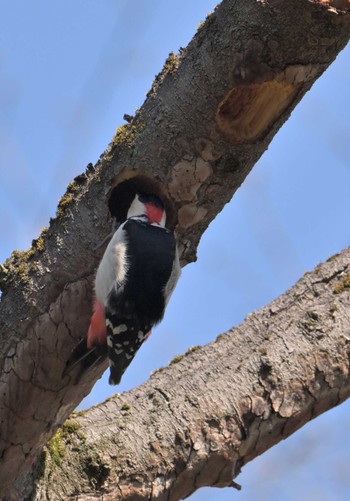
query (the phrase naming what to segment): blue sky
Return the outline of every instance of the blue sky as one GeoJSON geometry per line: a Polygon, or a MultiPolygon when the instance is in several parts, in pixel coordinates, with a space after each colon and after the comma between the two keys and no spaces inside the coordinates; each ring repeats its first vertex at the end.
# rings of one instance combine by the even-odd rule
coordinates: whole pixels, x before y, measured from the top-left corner
{"type": "MultiPolygon", "coordinates": [[[[187,45],[198,25],[215,6],[215,2],[206,0],[167,2],[161,1],[103,0],[99,2],[80,0],[51,3],[40,0],[7,2],[0,0],[0,178],[0,263],[15,249],[26,249],[55,213],[57,202],[70,181],[91,162],[95,163],[108,144],[125,113],[132,114],[143,102],[146,94],[169,52],[187,45]]],[[[210,226],[200,243],[197,262],[186,267],[163,322],[153,333],[125,374],[118,391],[125,391],[146,380],[151,372],[191,346],[206,343],[282,293],[307,271],[334,253],[349,245],[350,179],[350,135],[348,90],[350,86],[350,51],[348,47],[307,95],[280,132],[233,199],[210,226]]],[[[219,501],[228,499],[281,501],[300,500],[334,501],[350,498],[350,460],[348,424],[349,404],[345,404],[317,420],[246,467],[237,481],[243,485],[243,491],[204,489],[192,496],[191,500],[219,501]]],[[[102,401],[113,392],[104,376],[84,402],[85,407],[102,401]]]]}

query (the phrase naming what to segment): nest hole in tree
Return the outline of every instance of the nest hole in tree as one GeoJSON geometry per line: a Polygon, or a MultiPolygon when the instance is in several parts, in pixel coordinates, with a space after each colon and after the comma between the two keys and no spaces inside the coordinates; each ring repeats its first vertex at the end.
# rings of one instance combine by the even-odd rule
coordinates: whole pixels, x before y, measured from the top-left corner
{"type": "Polygon", "coordinates": [[[138,170],[132,169],[124,169],[121,173],[113,178],[111,182],[111,188],[107,194],[109,211],[119,224],[123,222],[127,219],[127,213],[130,206],[137,193],[145,193],[154,195],[161,199],[165,208],[167,217],[166,222],[166,226],[172,230],[176,227],[177,217],[174,205],[167,195],[164,187],[160,181],[138,170]]]}

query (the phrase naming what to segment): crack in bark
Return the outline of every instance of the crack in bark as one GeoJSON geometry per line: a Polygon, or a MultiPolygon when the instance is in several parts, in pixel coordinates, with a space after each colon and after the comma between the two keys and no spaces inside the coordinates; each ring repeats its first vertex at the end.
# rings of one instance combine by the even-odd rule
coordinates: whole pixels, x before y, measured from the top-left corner
{"type": "Polygon", "coordinates": [[[171,411],[170,403],[170,399],[166,394],[161,388],[155,386],[154,388],[164,399],[168,404],[171,411]]]}

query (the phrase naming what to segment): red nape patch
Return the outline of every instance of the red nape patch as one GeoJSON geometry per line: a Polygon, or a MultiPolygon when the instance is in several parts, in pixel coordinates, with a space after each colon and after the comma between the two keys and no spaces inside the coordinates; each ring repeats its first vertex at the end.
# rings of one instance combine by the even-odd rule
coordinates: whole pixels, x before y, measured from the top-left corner
{"type": "Polygon", "coordinates": [[[107,339],[107,334],[106,329],[104,308],[102,304],[95,300],[94,303],[94,310],[93,314],[91,318],[90,325],[88,332],[87,341],[87,348],[90,349],[95,346],[101,346],[106,345],[107,339]]]}
{"type": "Polygon", "coordinates": [[[147,216],[149,219],[151,224],[155,222],[159,224],[163,216],[163,209],[156,206],[150,203],[146,204],[147,216]]]}

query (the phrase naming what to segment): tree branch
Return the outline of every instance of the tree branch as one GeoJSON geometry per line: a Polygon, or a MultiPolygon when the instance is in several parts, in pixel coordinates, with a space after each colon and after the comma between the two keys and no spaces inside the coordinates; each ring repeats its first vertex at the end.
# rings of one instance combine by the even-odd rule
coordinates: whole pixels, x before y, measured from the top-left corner
{"type": "Polygon", "coordinates": [[[239,474],[241,467],[320,414],[348,398],[350,394],[350,247],[306,275],[292,288],[268,306],[250,315],[241,325],[218,337],[214,342],[192,352],[152,376],[148,382],[133,390],[114,397],[88,411],[73,415],[46,450],[46,458],[36,495],[38,500],[74,499],[133,500],[178,500],[188,496],[201,486],[238,486],[231,480],[239,474]]]}
{"type": "MultiPolygon", "coordinates": [[[[15,252],[0,269],[0,285],[3,293],[0,304],[0,496],[29,468],[51,435],[89,391],[104,369],[100,366],[85,375],[77,385],[74,378],[62,378],[63,369],[73,347],[86,333],[91,307],[91,281],[102,250],[94,250],[110,231],[110,216],[107,204],[111,188],[121,181],[133,178],[135,182],[150,186],[162,193],[167,202],[172,226],[176,231],[183,264],[194,260],[199,239],[209,224],[232,196],[301,98],[346,44],[350,31],[349,14],[318,1],[296,0],[248,0],[240,1],[224,0],[218,9],[210,15],[186,49],[178,56],[171,55],[156,80],[143,107],[128,124],[118,129],[116,136],[95,167],[91,166],[70,184],[58,207],[57,216],[28,252],[15,252]]],[[[109,206],[113,209],[123,200],[119,197],[109,206]]]]}

